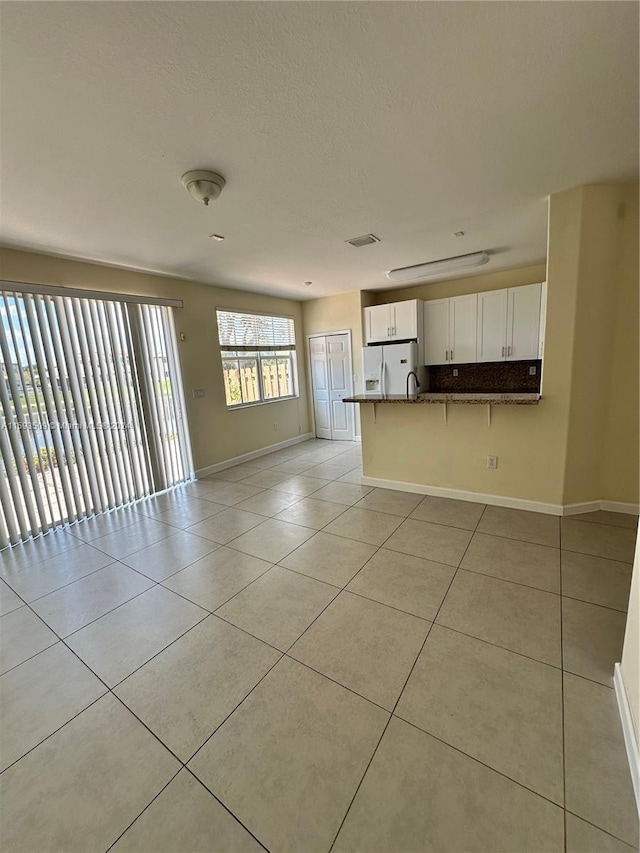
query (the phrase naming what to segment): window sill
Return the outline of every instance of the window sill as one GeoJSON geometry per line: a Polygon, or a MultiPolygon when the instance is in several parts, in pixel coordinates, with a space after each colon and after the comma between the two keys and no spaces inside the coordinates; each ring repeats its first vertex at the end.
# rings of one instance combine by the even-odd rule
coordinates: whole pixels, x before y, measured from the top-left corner
{"type": "Polygon", "coordinates": [[[233,406],[226,405],[227,411],[233,411],[245,409],[253,407],[267,405],[299,399],[300,395],[298,394],[276,398],[272,399],[246,403],[231,405],[233,406]]]}

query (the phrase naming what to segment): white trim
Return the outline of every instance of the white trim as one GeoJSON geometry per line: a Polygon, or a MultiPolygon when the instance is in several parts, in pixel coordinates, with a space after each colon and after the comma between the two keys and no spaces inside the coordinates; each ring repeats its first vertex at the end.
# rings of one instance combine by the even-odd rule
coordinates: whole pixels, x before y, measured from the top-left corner
{"type": "Polygon", "coordinates": [[[564,505],[562,513],[563,516],[569,516],[597,511],[601,509],[601,501],[589,501],[591,502],[573,503],[564,505]]]}
{"type": "Polygon", "coordinates": [[[640,816],[640,750],[634,727],[627,694],[622,674],[620,662],[614,664],[614,686],[623,733],[633,788],[635,794],[637,810],[640,816]]]}
{"type": "Polygon", "coordinates": [[[569,516],[601,510],[612,511],[638,515],[638,505],[627,503],[620,503],[601,500],[588,502],[563,505],[536,501],[507,496],[487,494],[417,483],[362,476],[361,481],[363,485],[406,492],[480,503],[497,506],[519,509],[560,516],[569,516]]]}
{"type": "Polygon", "coordinates": [[[639,507],[635,504],[614,502],[601,500],[563,505],[536,501],[501,495],[486,494],[431,485],[363,476],[361,480],[363,485],[414,493],[487,504],[497,506],[519,509],[560,516],[569,516],[601,510],[612,511],[638,515],[639,507]]]}
{"type": "Polygon", "coordinates": [[[195,475],[198,479],[229,468],[248,461],[267,455],[275,451],[315,438],[315,436],[310,432],[303,434],[259,449],[251,452],[240,455],[206,467],[201,469],[196,470],[195,475]]]}
{"type": "Polygon", "coordinates": [[[361,480],[363,485],[442,497],[533,511],[553,515],[561,515],[563,507],[559,505],[497,495],[486,494],[435,486],[363,476],[361,480]]]}
{"type": "Polygon", "coordinates": [[[640,504],[616,502],[614,501],[602,500],[600,503],[600,510],[636,515],[640,514],[640,504]]]}
{"type": "Polygon", "coordinates": [[[588,502],[568,504],[564,505],[562,514],[566,516],[601,510],[626,514],[637,515],[640,513],[640,505],[631,503],[626,503],[604,500],[597,500],[588,502]]]}

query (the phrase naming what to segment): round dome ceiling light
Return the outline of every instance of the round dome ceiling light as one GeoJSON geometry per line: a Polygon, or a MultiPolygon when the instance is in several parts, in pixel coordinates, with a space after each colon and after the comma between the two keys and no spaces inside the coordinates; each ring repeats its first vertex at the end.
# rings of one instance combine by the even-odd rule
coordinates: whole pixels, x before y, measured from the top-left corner
{"type": "Polygon", "coordinates": [[[181,178],[181,182],[190,194],[198,201],[208,206],[210,201],[213,201],[218,198],[226,183],[225,179],[217,173],[205,170],[192,170],[184,173],[181,178]]]}

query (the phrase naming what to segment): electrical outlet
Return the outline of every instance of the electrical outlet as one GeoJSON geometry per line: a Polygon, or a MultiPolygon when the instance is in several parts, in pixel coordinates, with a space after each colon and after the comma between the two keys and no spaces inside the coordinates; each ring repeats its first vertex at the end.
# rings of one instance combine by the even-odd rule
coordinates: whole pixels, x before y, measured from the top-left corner
{"type": "Polygon", "coordinates": [[[205,393],[204,389],[193,389],[193,398],[197,399],[202,398],[204,398],[205,394],[205,393]]]}
{"type": "Polygon", "coordinates": [[[529,375],[531,376],[535,376],[537,372],[537,370],[536,366],[530,366],[529,371],[529,375]]]}
{"type": "Polygon", "coordinates": [[[454,368],[453,371],[453,376],[456,377],[459,375],[459,372],[457,368],[454,368]]]}
{"type": "Polygon", "coordinates": [[[492,469],[497,469],[498,465],[498,457],[494,455],[487,455],[487,468],[492,469]]]}
{"type": "Polygon", "coordinates": [[[274,432],[278,430],[278,425],[276,421],[273,425],[274,432]]]}

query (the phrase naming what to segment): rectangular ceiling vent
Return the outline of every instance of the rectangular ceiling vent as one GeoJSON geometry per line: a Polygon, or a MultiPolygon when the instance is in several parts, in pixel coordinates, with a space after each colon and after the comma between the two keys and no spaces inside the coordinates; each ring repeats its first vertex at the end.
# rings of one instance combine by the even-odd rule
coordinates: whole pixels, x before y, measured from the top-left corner
{"type": "Polygon", "coordinates": [[[372,234],[368,234],[366,235],[350,239],[345,242],[355,247],[361,247],[375,243],[380,242],[380,238],[379,238],[372,234]]]}

